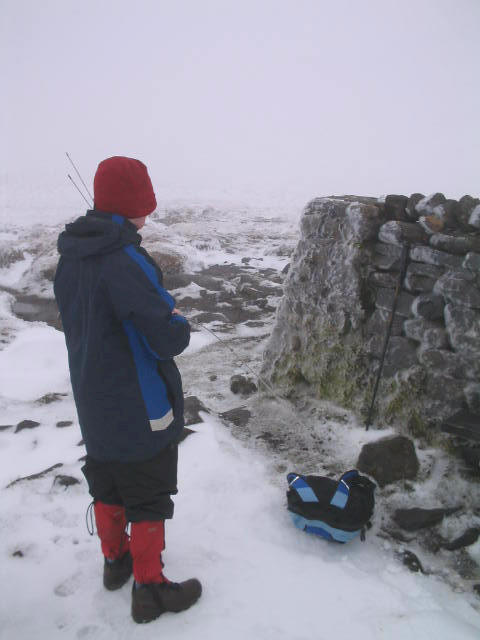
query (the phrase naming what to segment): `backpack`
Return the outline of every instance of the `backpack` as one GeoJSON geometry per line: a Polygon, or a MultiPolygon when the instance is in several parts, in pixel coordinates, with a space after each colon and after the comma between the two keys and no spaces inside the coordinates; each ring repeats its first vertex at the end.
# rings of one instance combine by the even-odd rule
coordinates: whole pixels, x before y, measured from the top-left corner
{"type": "Polygon", "coordinates": [[[288,473],[287,478],[289,486],[287,493],[288,508],[295,526],[306,532],[318,535],[330,541],[345,543],[360,535],[361,539],[365,540],[365,529],[371,525],[369,521],[372,516],[374,507],[374,491],[377,486],[365,476],[361,476],[357,470],[350,470],[343,474],[338,481],[326,477],[316,476],[304,476],[294,473],[288,473]]]}

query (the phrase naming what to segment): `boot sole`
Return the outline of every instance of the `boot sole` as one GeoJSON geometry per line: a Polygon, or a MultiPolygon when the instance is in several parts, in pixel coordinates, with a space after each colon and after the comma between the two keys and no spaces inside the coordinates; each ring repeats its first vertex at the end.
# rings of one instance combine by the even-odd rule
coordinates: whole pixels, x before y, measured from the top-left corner
{"type": "Polygon", "coordinates": [[[180,608],[174,609],[165,609],[160,610],[157,608],[154,610],[140,607],[136,607],[132,602],[131,614],[132,618],[136,623],[141,624],[147,623],[159,618],[163,613],[171,612],[172,613],[179,613],[188,609],[200,599],[201,592],[197,597],[185,606],[180,608]]]}

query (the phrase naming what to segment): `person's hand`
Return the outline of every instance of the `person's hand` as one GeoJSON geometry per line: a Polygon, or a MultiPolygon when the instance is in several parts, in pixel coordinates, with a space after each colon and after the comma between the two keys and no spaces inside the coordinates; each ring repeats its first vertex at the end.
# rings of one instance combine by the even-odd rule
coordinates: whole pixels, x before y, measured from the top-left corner
{"type": "Polygon", "coordinates": [[[174,308],[171,313],[173,314],[180,315],[181,315],[181,313],[178,309],[174,308]]]}

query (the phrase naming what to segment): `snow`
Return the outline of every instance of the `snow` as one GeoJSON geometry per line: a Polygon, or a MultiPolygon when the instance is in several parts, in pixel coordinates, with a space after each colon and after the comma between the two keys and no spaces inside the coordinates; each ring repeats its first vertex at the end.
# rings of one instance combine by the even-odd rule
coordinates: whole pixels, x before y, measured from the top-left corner
{"type": "MultiPolygon", "coordinates": [[[[429,576],[410,573],[395,555],[393,545],[377,537],[377,524],[363,544],[359,539],[345,546],[332,544],[295,529],[286,510],[286,472],[291,470],[288,451],[271,454],[239,437],[219,419],[218,412],[240,401],[229,392],[228,381],[233,373],[246,373],[244,362],[258,371],[261,359],[262,338],[271,328],[267,325],[259,329],[240,325],[221,333],[222,345],[207,331],[194,331],[188,350],[178,359],[187,394],[196,394],[211,411],[202,413],[203,421],[179,447],[179,493],[175,498],[175,517],[167,523],[166,575],[179,581],[196,575],[205,589],[199,603],[183,614],[166,614],[150,625],[138,626],[130,618],[130,584],[111,594],[102,587],[103,565],[98,538],[87,536],[84,515],[90,500],[79,460],[84,453],[69,381],[64,335],[44,323],[19,321],[10,311],[11,296],[5,293],[0,310],[0,328],[5,342],[0,344],[0,425],[13,425],[0,431],[0,496],[0,548],[2,572],[0,607],[0,639],[17,640],[68,638],[103,639],[153,639],[157,637],[272,640],[385,639],[471,640],[480,637],[479,601],[471,592],[454,592],[438,572],[429,576]],[[79,479],[79,484],[63,488],[54,479],[58,473],[79,479]],[[15,433],[15,425],[25,419],[37,420],[40,426],[15,433]],[[58,464],[62,464],[38,479],[15,481],[58,464]],[[37,401],[47,393],[67,394],[48,404],[37,401]],[[58,421],[73,421],[73,426],[57,428],[58,421]]],[[[275,254],[274,247],[295,244],[292,216],[272,217],[268,211],[251,212],[235,219],[230,210],[191,208],[180,210],[182,222],[166,225],[159,219],[150,222],[144,233],[145,242],[161,236],[173,250],[192,256],[195,264],[241,264],[241,257],[256,257],[255,268],[282,268],[289,259],[275,254]],[[189,240],[211,234],[218,241],[207,246],[189,240]],[[202,214],[202,226],[192,224],[202,214]],[[228,220],[232,230],[223,233],[228,220]]],[[[320,437],[330,428],[326,464],[336,452],[341,464],[350,465],[362,444],[379,436],[374,430],[367,432],[346,413],[339,421],[337,408],[326,406],[323,415],[312,409],[310,420],[320,437]]],[[[307,414],[300,415],[287,400],[256,398],[268,419],[302,424],[307,414]]],[[[33,233],[32,228],[18,233],[27,248],[36,244],[55,248],[51,237],[60,227],[33,233]]],[[[432,484],[440,484],[443,470],[440,460],[428,479],[414,490],[428,494],[432,484]]],[[[45,293],[45,281],[36,276],[27,281],[30,292],[45,293]]],[[[436,452],[420,451],[421,460],[430,460],[436,452]]],[[[382,517],[379,503],[376,519],[382,517]]]]}

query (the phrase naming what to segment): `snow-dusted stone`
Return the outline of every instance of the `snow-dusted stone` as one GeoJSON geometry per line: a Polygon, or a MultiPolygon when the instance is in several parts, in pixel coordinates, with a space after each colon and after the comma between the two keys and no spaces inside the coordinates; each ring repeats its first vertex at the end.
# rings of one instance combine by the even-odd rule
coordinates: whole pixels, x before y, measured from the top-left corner
{"type": "Polygon", "coordinates": [[[425,197],[418,202],[416,206],[416,210],[420,215],[425,214],[425,215],[432,214],[435,208],[436,207],[446,202],[445,194],[439,193],[435,193],[425,197]]]}
{"type": "Polygon", "coordinates": [[[480,382],[470,382],[465,386],[464,391],[465,398],[468,406],[469,410],[473,413],[480,415],[480,382]]]}
{"type": "Polygon", "coordinates": [[[465,531],[462,535],[456,538],[450,542],[443,545],[443,548],[447,550],[452,551],[469,546],[477,542],[477,541],[480,536],[480,527],[471,527],[465,531]]]}
{"type": "MultiPolygon", "coordinates": [[[[375,304],[377,308],[389,311],[392,309],[395,293],[392,289],[382,288],[378,288],[377,291],[375,304]]],[[[409,293],[402,291],[398,296],[396,310],[396,314],[406,317],[411,316],[411,307],[415,297],[409,293]]]]}
{"type": "Polygon", "coordinates": [[[382,225],[378,234],[379,240],[388,244],[401,245],[422,243],[427,241],[427,237],[423,229],[417,223],[394,221],[390,221],[382,225]]]}
{"type": "Polygon", "coordinates": [[[480,250],[480,239],[473,236],[463,235],[458,236],[448,235],[440,233],[435,233],[430,238],[429,243],[433,248],[457,255],[464,255],[470,251],[480,250]]]}
{"type": "Polygon", "coordinates": [[[19,262],[25,259],[24,251],[14,248],[8,245],[4,245],[0,247],[0,269],[5,269],[9,267],[16,262],[19,262]]]}
{"type": "Polygon", "coordinates": [[[449,271],[439,278],[434,287],[434,293],[442,295],[446,301],[456,305],[463,305],[475,309],[480,309],[480,291],[475,282],[475,276],[468,270],[459,271],[449,271]]]}
{"type": "Polygon", "coordinates": [[[387,220],[395,220],[406,221],[408,220],[405,209],[407,204],[408,204],[409,198],[403,195],[387,195],[385,199],[385,207],[384,209],[387,220]]]}
{"type": "Polygon", "coordinates": [[[414,261],[435,265],[447,267],[460,268],[463,259],[459,256],[455,256],[448,253],[424,246],[413,246],[410,251],[410,259],[414,261]]]}
{"type": "Polygon", "coordinates": [[[433,371],[443,371],[446,375],[457,378],[461,378],[465,376],[465,364],[461,357],[452,351],[441,349],[420,349],[417,353],[418,361],[427,369],[433,371]]]}
{"type": "Polygon", "coordinates": [[[250,411],[244,407],[238,407],[219,414],[223,420],[231,423],[237,427],[245,427],[248,423],[250,419],[251,415],[250,411]]]}
{"type": "MultiPolygon", "coordinates": [[[[383,339],[386,334],[387,329],[390,319],[390,312],[382,309],[376,309],[369,319],[366,324],[366,331],[368,335],[374,335],[381,336],[383,339]]],[[[403,317],[395,315],[392,326],[391,333],[392,336],[401,335],[403,330],[403,317]]]]}
{"type": "Polygon", "coordinates": [[[400,246],[387,244],[379,242],[374,245],[374,264],[379,268],[385,270],[398,270],[401,266],[401,258],[402,250],[400,246]]]}
{"type": "Polygon", "coordinates": [[[407,369],[416,364],[417,360],[417,346],[414,342],[407,338],[402,336],[392,336],[389,341],[388,348],[386,354],[383,370],[383,375],[388,378],[393,376],[398,372],[404,369],[407,369]]]}
{"type": "Polygon", "coordinates": [[[437,280],[444,272],[444,268],[433,265],[414,262],[412,262],[408,265],[403,286],[409,291],[414,293],[431,292],[437,280]]]}
{"type": "Polygon", "coordinates": [[[445,228],[450,228],[455,227],[457,216],[459,209],[459,205],[457,201],[452,199],[449,199],[444,202],[439,204],[433,208],[432,215],[442,222],[445,228]]]}
{"type": "Polygon", "coordinates": [[[473,210],[471,214],[470,215],[468,222],[470,226],[475,228],[480,229],[480,205],[477,205],[473,210]]]}
{"type": "Polygon", "coordinates": [[[465,256],[465,258],[462,265],[464,269],[468,269],[476,272],[480,272],[480,253],[470,252],[465,256]]]}
{"type": "Polygon", "coordinates": [[[411,309],[414,316],[424,318],[428,320],[437,320],[441,318],[443,319],[443,315],[445,303],[442,296],[430,293],[420,295],[414,299],[411,309]]]}
{"type": "Polygon", "coordinates": [[[184,421],[186,426],[190,426],[196,424],[202,423],[203,420],[199,412],[201,411],[205,412],[209,412],[205,405],[200,401],[198,397],[194,396],[187,396],[184,400],[184,421]]]}
{"type": "Polygon", "coordinates": [[[432,214],[426,216],[419,216],[418,223],[423,230],[430,236],[443,231],[445,227],[445,223],[440,219],[436,217],[432,214]]]}
{"type": "Polygon", "coordinates": [[[451,346],[458,352],[468,357],[473,356],[480,357],[480,314],[472,309],[462,306],[458,306],[451,304],[447,304],[444,313],[446,328],[449,338],[451,346]]]}
{"type": "Polygon", "coordinates": [[[427,349],[441,349],[447,346],[447,335],[445,329],[441,326],[423,318],[415,318],[411,319],[407,319],[404,323],[404,330],[407,337],[422,343],[422,348],[427,349]]]}
{"type": "Polygon", "coordinates": [[[27,419],[22,421],[16,425],[15,433],[17,433],[25,429],[31,429],[36,428],[41,425],[40,424],[39,422],[32,420],[27,419]]]}
{"type": "Polygon", "coordinates": [[[349,220],[352,234],[357,241],[361,241],[370,240],[376,238],[378,231],[379,224],[383,221],[382,213],[378,206],[369,205],[355,202],[349,205],[346,209],[346,214],[349,220]]]}
{"type": "Polygon", "coordinates": [[[418,220],[419,214],[416,208],[417,204],[425,198],[424,194],[418,193],[413,193],[409,198],[405,209],[407,217],[412,221],[418,220]]]}
{"type": "Polygon", "coordinates": [[[476,207],[480,204],[480,200],[469,195],[464,195],[459,201],[459,209],[457,213],[457,220],[460,225],[463,229],[467,230],[471,229],[469,221],[472,214],[476,207]]]}
{"type": "Polygon", "coordinates": [[[448,509],[441,508],[433,509],[412,508],[410,509],[397,509],[393,515],[393,519],[398,526],[407,531],[415,531],[436,526],[442,522],[444,517],[451,515],[457,512],[462,507],[458,506],[448,509]]]}
{"type": "Polygon", "coordinates": [[[240,394],[244,396],[249,396],[257,391],[257,387],[253,380],[242,375],[237,375],[231,376],[230,383],[230,390],[235,394],[240,394]]]}
{"type": "Polygon", "coordinates": [[[73,421],[59,421],[56,423],[56,427],[59,428],[63,428],[68,427],[73,425],[73,421]]]}
{"type": "Polygon", "coordinates": [[[375,271],[370,274],[369,280],[374,286],[395,289],[398,283],[399,278],[399,274],[395,273],[379,271],[375,271]]]}
{"type": "Polygon", "coordinates": [[[412,479],[416,478],[419,468],[419,463],[412,440],[404,436],[389,436],[364,445],[356,464],[358,470],[371,476],[383,487],[399,480],[412,479]]]}

